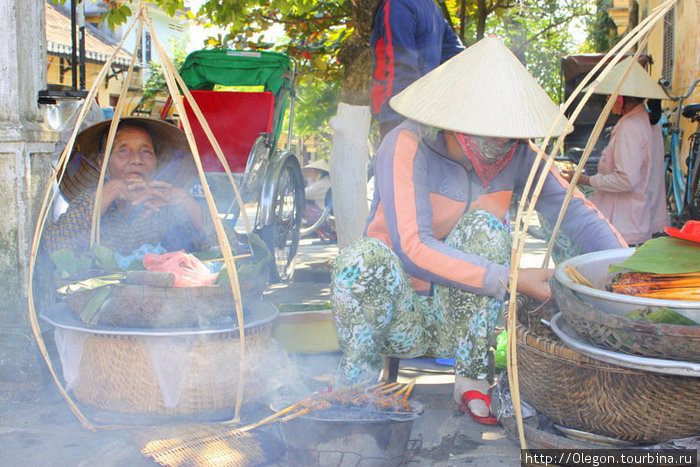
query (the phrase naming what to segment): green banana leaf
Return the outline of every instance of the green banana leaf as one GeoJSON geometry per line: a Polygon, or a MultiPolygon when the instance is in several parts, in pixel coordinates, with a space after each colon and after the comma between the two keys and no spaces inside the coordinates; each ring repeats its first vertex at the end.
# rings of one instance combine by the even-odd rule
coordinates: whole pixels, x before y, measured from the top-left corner
{"type": "Polygon", "coordinates": [[[93,326],[98,323],[103,311],[109,303],[111,299],[110,296],[112,290],[112,286],[110,285],[94,290],[94,291],[79,313],[80,319],[88,325],[93,326]]]}
{"type": "Polygon", "coordinates": [[[652,311],[648,309],[640,310],[636,310],[627,314],[626,316],[631,319],[646,321],[657,323],[685,325],[697,325],[700,324],[672,310],[663,307],[652,311]]]}
{"type": "Polygon", "coordinates": [[[76,256],[72,250],[67,249],[63,249],[54,252],[51,254],[51,258],[56,267],[58,277],[65,278],[75,277],[82,271],[90,269],[92,264],[92,258],[79,256],[76,256]]]}
{"type": "Polygon", "coordinates": [[[656,274],[680,274],[700,271],[700,244],[672,237],[660,237],[646,242],[634,252],[631,256],[621,263],[610,265],[609,273],[632,271],[656,274]]]}

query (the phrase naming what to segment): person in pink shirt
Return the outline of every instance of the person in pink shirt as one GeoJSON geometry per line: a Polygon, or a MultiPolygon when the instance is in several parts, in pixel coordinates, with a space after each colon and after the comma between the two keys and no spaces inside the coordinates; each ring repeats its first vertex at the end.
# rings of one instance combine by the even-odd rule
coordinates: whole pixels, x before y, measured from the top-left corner
{"type": "MultiPolygon", "coordinates": [[[[622,117],[613,129],[609,144],[605,147],[598,165],[598,174],[591,176],[582,174],[577,183],[591,186],[595,190],[590,199],[620,233],[630,246],[640,245],[669,225],[665,200],[663,136],[657,123],[660,117],[660,104],[658,100],[666,97],[663,91],[636,61],[635,61],[620,88],[612,111],[622,117]],[[645,99],[650,99],[651,112],[647,111],[645,99]]],[[[593,92],[611,95],[632,59],[631,57],[617,64],[593,92]]],[[[573,171],[564,172],[564,177],[571,181],[573,171]]]]}

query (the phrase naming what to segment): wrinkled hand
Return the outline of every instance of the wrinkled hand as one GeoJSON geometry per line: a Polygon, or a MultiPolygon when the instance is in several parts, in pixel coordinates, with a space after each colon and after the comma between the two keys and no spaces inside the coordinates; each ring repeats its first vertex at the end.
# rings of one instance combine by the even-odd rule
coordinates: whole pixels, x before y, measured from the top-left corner
{"type": "Polygon", "coordinates": [[[185,202],[189,199],[189,195],[183,190],[161,181],[152,181],[147,183],[142,180],[130,180],[114,179],[105,183],[103,190],[103,201],[107,204],[114,200],[125,201],[133,205],[141,205],[147,208],[142,215],[147,215],[163,207],[171,205],[177,205],[185,202]]]}
{"type": "Polygon", "coordinates": [[[142,204],[152,211],[156,211],[164,206],[178,205],[182,203],[190,197],[185,191],[166,182],[160,181],[152,181],[145,187],[141,193],[138,193],[136,201],[131,201],[135,204],[142,204]]]}
{"type": "Polygon", "coordinates": [[[551,291],[548,282],[554,273],[554,269],[532,268],[527,268],[519,270],[517,286],[517,292],[521,293],[525,295],[541,302],[547,301],[551,296],[551,291]]]}

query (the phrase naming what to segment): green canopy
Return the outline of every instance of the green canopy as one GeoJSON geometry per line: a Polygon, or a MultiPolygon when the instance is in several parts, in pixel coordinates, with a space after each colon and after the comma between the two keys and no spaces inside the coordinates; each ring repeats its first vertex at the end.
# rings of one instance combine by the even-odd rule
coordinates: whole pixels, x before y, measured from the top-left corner
{"type": "Polygon", "coordinates": [[[214,85],[233,86],[264,86],[265,90],[277,95],[283,86],[289,87],[289,81],[291,77],[292,65],[288,56],[280,53],[264,51],[247,51],[220,49],[209,49],[192,52],[186,58],[179,73],[190,90],[212,90],[214,85]]]}

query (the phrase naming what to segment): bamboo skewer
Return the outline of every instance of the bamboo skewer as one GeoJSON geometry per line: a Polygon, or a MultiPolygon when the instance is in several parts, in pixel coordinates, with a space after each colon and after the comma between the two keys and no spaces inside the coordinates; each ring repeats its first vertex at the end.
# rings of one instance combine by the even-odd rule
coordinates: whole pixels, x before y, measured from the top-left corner
{"type": "Polygon", "coordinates": [[[404,402],[406,400],[407,400],[410,394],[414,388],[415,384],[415,379],[408,384],[406,391],[403,397],[404,402]]]}
{"type": "Polygon", "coordinates": [[[566,270],[567,273],[571,279],[580,284],[588,287],[595,288],[593,284],[574,268],[567,265],[566,270]]]}

